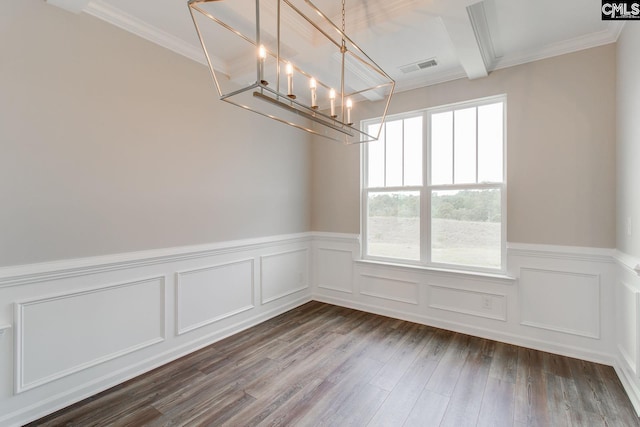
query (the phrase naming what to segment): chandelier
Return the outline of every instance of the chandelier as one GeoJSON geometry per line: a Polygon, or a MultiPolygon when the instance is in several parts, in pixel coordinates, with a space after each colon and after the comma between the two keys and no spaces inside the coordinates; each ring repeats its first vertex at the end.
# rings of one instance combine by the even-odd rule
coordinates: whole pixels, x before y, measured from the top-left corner
{"type": "Polygon", "coordinates": [[[383,127],[379,124],[361,129],[356,118],[380,118],[383,123],[396,83],[345,34],[345,4],[343,0],[339,9],[323,12],[309,0],[188,0],[188,6],[220,99],[313,134],[349,144],[377,140],[383,127]],[[341,26],[334,25],[334,20],[341,20],[341,26]]]}

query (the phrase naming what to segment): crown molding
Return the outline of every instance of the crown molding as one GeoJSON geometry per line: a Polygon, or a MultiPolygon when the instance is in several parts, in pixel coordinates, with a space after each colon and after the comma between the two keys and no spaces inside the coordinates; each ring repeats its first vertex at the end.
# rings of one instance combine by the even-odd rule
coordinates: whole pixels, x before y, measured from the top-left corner
{"type": "Polygon", "coordinates": [[[91,0],[46,0],[46,3],[63,9],[73,13],[78,14],[82,12],[86,8],[90,1],[91,0]]]}
{"type": "Polygon", "coordinates": [[[455,67],[455,68],[436,73],[422,75],[406,80],[396,81],[395,93],[398,93],[444,83],[451,81],[467,78],[466,72],[460,67],[455,67]]]}
{"type": "MultiPolygon", "coordinates": [[[[199,46],[195,46],[189,43],[122,11],[100,0],[95,0],[90,2],[84,10],[88,14],[134,34],[145,39],[175,52],[204,65],[207,64],[205,56],[202,50],[199,46]]],[[[225,69],[225,64],[221,61],[211,57],[214,67],[221,69],[225,69]]]]}
{"type": "MultiPolygon", "coordinates": [[[[46,0],[47,3],[77,14],[84,12],[106,22],[136,35],[154,43],[202,64],[207,65],[206,58],[201,48],[191,44],[118,9],[100,0],[46,0]]],[[[225,64],[215,58],[211,58],[214,65],[220,69],[226,69],[225,64]]]]}
{"type": "Polygon", "coordinates": [[[617,41],[621,34],[623,30],[625,25],[625,21],[609,21],[608,31],[609,31],[611,35],[614,39],[614,41],[617,41]]]}
{"type": "Polygon", "coordinates": [[[608,25],[608,29],[593,33],[549,45],[542,49],[537,49],[513,55],[507,55],[495,61],[495,66],[491,71],[523,64],[566,54],[600,46],[616,42],[622,30],[623,25],[616,23],[608,25]]]}
{"type": "MultiPolygon", "coordinates": [[[[118,9],[101,0],[46,0],[47,3],[74,13],[84,12],[95,17],[204,65],[207,65],[206,58],[201,47],[187,42],[118,9]]],[[[605,30],[550,45],[542,49],[536,49],[513,55],[499,57],[500,52],[494,52],[494,57],[498,55],[489,71],[505,68],[616,42],[620,36],[624,27],[624,22],[618,21],[611,21],[605,30]]],[[[358,23],[369,24],[392,14],[399,13],[415,5],[416,0],[405,1],[399,0],[391,0],[384,10],[365,11],[362,5],[348,10],[347,18],[349,23],[349,16],[356,17],[360,14],[366,14],[367,19],[359,19],[358,23]]],[[[396,87],[397,92],[433,85],[466,77],[459,69],[454,69],[449,72],[444,72],[429,76],[422,76],[406,81],[398,81],[396,87]]],[[[212,57],[213,67],[225,73],[229,70],[225,61],[212,57]]],[[[490,15],[484,18],[490,19],[490,15]]]]}

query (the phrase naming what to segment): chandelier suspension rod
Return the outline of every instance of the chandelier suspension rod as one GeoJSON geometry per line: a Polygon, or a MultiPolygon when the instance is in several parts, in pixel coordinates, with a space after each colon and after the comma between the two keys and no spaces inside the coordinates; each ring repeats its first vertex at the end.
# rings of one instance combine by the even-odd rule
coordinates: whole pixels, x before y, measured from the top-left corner
{"type": "Polygon", "coordinates": [[[346,124],[345,115],[344,80],[345,78],[345,54],[347,50],[344,36],[345,32],[345,0],[342,0],[342,41],[340,49],[341,55],[341,86],[340,90],[341,94],[341,121],[346,124]]]}
{"type": "MultiPolygon", "coordinates": [[[[281,0],[277,0],[277,32],[276,36],[277,40],[276,63],[276,83],[277,81],[276,91],[279,95],[280,91],[280,76],[281,72],[280,59],[281,33],[280,23],[281,21],[281,0]]],[[[280,98],[278,94],[278,99],[280,98]]]]}

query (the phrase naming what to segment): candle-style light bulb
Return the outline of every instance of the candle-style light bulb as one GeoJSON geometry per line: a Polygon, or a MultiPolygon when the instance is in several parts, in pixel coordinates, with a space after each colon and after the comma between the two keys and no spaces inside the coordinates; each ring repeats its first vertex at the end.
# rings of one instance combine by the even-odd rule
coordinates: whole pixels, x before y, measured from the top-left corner
{"type": "Polygon", "coordinates": [[[259,60],[259,75],[260,83],[264,85],[268,85],[268,83],[264,78],[264,65],[266,58],[266,50],[264,46],[260,44],[258,52],[259,60]]]}
{"type": "Polygon", "coordinates": [[[351,98],[348,98],[346,102],[347,118],[347,123],[348,125],[352,125],[353,124],[351,120],[351,112],[353,105],[351,98]]]}
{"type": "Polygon", "coordinates": [[[334,89],[331,89],[329,94],[330,104],[330,115],[333,119],[334,118],[338,116],[335,114],[335,103],[336,93],[334,89]]]}
{"type": "Polygon", "coordinates": [[[316,82],[315,78],[311,77],[309,82],[311,94],[311,107],[312,109],[316,109],[318,108],[317,103],[317,82],[316,82]]]}
{"type": "Polygon", "coordinates": [[[293,93],[293,67],[292,65],[289,61],[286,66],[287,83],[288,87],[288,92],[287,96],[292,99],[295,99],[296,97],[293,93]]]}

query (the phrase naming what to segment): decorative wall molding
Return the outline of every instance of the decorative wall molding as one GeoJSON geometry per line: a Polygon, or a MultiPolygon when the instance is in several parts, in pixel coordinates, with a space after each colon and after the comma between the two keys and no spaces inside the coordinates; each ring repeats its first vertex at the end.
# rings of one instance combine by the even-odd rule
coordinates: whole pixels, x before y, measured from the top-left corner
{"type": "Polygon", "coordinates": [[[353,255],[351,250],[345,249],[321,248],[316,251],[316,257],[315,262],[317,266],[317,287],[328,290],[349,293],[353,293],[353,285],[352,281],[353,273],[353,255]]]}
{"type": "Polygon", "coordinates": [[[309,277],[312,233],[298,233],[194,246],[164,249],[1,268],[0,273],[0,324],[14,329],[14,333],[0,338],[0,384],[14,386],[0,394],[0,425],[19,426],[46,415],[271,318],[311,300],[309,277]],[[180,290],[188,290],[191,297],[202,296],[206,300],[194,316],[184,316],[180,325],[180,290]],[[216,294],[222,297],[217,307],[206,307],[207,283],[222,277],[228,277],[216,294]],[[277,285],[282,277],[287,278],[285,293],[274,295],[280,288],[268,285],[269,304],[256,304],[263,282],[277,285]],[[33,358],[34,351],[53,344],[55,351],[41,351],[46,357],[33,358]],[[82,353],[78,359],[66,360],[78,350],[82,353]],[[110,309],[124,301],[126,310],[110,309]],[[51,312],[64,310],[66,316],[52,316],[51,312]],[[301,286],[291,280],[302,277],[301,286]],[[6,317],[13,310],[13,319],[6,317]]]}
{"type": "Polygon", "coordinates": [[[343,243],[360,243],[360,236],[357,234],[344,233],[326,232],[319,232],[315,231],[310,233],[313,238],[323,241],[331,241],[343,243]]]}
{"type": "Polygon", "coordinates": [[[417,305],[419,304],[419,294],[418,283],[414,281],[400,279],[370,274],[360,273],[360,294],[403,303],[417,305]]]}
{"type": "Polygon", "coordinates": [[[260,257],[261,273],[261,278],[260,282],[261,290],[261,303],[266,304],[304,290],[309,288],[308,279],[309,266],[308,257],[309,249],[303,248],[263,255],[260,257]],[[269,272],[269,263],[275,263],[274,267],[277,272],[272,278],[269,272]],[[278,266],[276,259],[285,264],[278,266]],[[302,254],[302,258],[297,255],[302,254]],[[288,262],[285,258],[289,258],[288,262]]]}
{"type": "MultiPolygon", "coordinates": [[[[114,284],[106,285],[94,288],[15,302],[15,320],[16,334],[15,357],[15,390],[17,394],[48,383],[161,342],[165,340],[165,276],[159,276],[114,284]],[[122,348],[107,351],[103,354],[88,355],[84,360],[77,360],[75,365],[60,368],[52,372],[35,375],[35,379],[28,379],[30,369],[38,371],[37,367],[31,366],[34,359],[39,359],[47,353],[46,364],[55,364],[53,353],[56,347],[62,351],[75,353],[78,349],[71,347],[74,343],[88,348],[87,337],[76,331],[77,335],[72,334],[70,343],[60,342],[60,337],[64,336],[65,330],[61,328],[48,333],[53,326],[65,326],[62,322],[67,321],[67,326],[78,324],[84,329],[89,319],[83,318],[73,318],[73,314],[85,315],[89,312],[78,302],[82,298],[88,299],[95,294],[102,294],[100,299],[106,299],[106,293],[149,284],[160,286],[159,301],[147,301],[157,305],[158,315],[157,336],[145,337],[142,341],[128,343],[122,348]],[[71,300],[64,316],[58,319],[46,312],[37,314],[48,304],[58,305],[65,300],[71,300]],[[49,343],[56,335],[55,347],[49,343]],[[43,340],[40,346],[37,345],[38,339],[43,340]],[[25,348],[26,343],[30,343],[29,348],[25,348]],[[30,330],[38,327],[42,328],[39,330],[30,330]]],[[[103,336],[98,335],[100,331],[93,332],[91,338],[100,342],[115,337],[105,333],[112,327],[111,333],[119,333],[125,328],[135,329],[136,324],[123,325],[113,319],[91,319],[98,321],[104,321],[103,336]]],[[[113,315],[121,319],[128,314],[133,318],[137,317],[136,313],[127,313],[120,310],[114,310],[113,315]]],[[[57,312],[59,307],[53,306],[53,312],[57,312]]]]}
{"type": "Polygon", "coordinates": [[[549,269],[529,268],[521,268],[520,279],[520,291],[521,325],[595,339],[599,339],[601,318],[600,307],[600,275],[569,271],[561,271],[549,269]],[[585,325],[581,330],[576,324],[585,325]]]}
{"type": "Polygon", "coordinates": [[[202,245],[169,248],[92,257],[0,268],[0,287],[39,283],[111,271],[148,266],[241,252],[245,251],[265,249],[276,244],[280,245],[298,243],[309,243],[311,239],[311,233],[299,233],[297,234],[283,235],[241,240],[228,241],[202,245]]]}
{"type": "Polygon", "coordinates": [[[640,388],[637,379],[634,375],[629,373],[627,369],[624,368],[624,362],[619,360],[615,360],[612,364],[616,373],[622,384],[624,389],[632,404],[635,410],[637,415],[640,416],[640,388]]]}
{"type": "MultiPolygon", "coordinates": [[[[506,331],[500,331],[482,326],[478,323],[473,324],[464,322],[453,321],[421,313],[405,312],[395,309],[339,297],[322,295],[314,295],[313,300],[381,315],[431,326],[487,339],[525,347],[593,362],[605,364],[610,366],[614,364],[614,357],[610,352],[587,349],[583,347],[561,342],[548,340],[506,331]]],[[[504,323],[492,321],[496,323],[504,323]]]]}
{"type": "Polygon", "coordinates": [[[387,270],[392,270],[417,273],[448,278],[471,279],[475,281],[495,283],[498,282],[506,284],[513,284],[517,279],[508,275],[479,272],[475,272],[462,270],[454,270],[430,267],[415,265],[399,264],[361,259],[357,259],[354,263],[364,266],[374,266],[377,268],[383,268],[387,270]]]}
{"type": "Polygon", "coordinates": [[[176,334],[181,335],[194,330],[233,316],[255,307],[254,270],[254,258],[249,258],[231,262],[176,272],[176,299],[175,303],[176,323],[176,334]],[[187,324],[183,317],[188,316],[194,317],[198,315],[198,309],[201,313],[197,321],[187,324]],[[190,299],[185,294],[189,285],[198,287],[190,299]],[[224,283],[198,283],[197,276],[201,276],[201,280],[221,281],[224,283]],[[248,271],[236,271],[244,266],[248,271]],[[194,282],[188,282],[189,277],[194,277],[194,282]],[[248,277],[242,277],[241,273],[248,275],[248,277]],[[228,284],[227,280],[234,281],[228,284]],[[213,295],[215,289],[217,295],[213,295]],[[182,304],[190,304],[188,307],[182,304]]]}
{"type": "Polygon", "coordinates": [[[306,303],[312,299],[308,296],[304,296],[287,303],[221,329],[216,330],[203,336],[195,338],[164,351],[156,353],[131,365],[126,365],[107,374],[93,378],[85,383],[81,383],[23,406],[11,412],[4,413],[0,412],[0,425],[14,426],[18,427],[35,420],[129,380],[194,352],[214,343],[279,315],[306,303]]]}
{"type": "Polygon", "coordinates": [[[639,374],[638,369],[638,360],[640,356],[640,338],[638,335],[640,332],[640,290],[621,280],[618,284],[616,291],[616,319],[618,326],[616,329],[616,334],[617,342],[616,346],[619,353],[629,370],[636,376],[639,374]]]}
{"type": "Polygon", "coordinates": [[[617,262],[619,266],[639,276],[640,276],[640,259],[632,256],[620,251],[616,251],[614,255],[615,262],[617,262]]]}
{"type": "MultiPolygon", "coordinates": [[[[314,299],[488,338],[602,363],[612,363],[615,357],[612,289],[615,277],[615,265],[609,249],[510,243],[508,249],[509,275],[479,273],[379,262],[371,260],[353,259],[355,293],[335,293],[320,286],[318,257],[314,257],[314,299]],[[542,294],[535,287],[537,277],[526,274],[542,271],[560,284],[557,295],[547,289],[544,302],[532,308],[528,301],[523,301],[523,290],[534,291],[540,299],[542,294]],[[416,283],[418,291],[417,305],[386,298],[398,294],[396,280],[416,283]],[[361,288],[361,275],[372,275],[380,278],[376,292],[361,288]],[[547,307],[549,298],[568,299],[560,309],[547,307]]],[[[326,249],[359,252],[358,239],[343,237],[336,240],[331,236],[314,235],[313,244],[316,255],[326,249]]],[[[338,280],[347,284],[351,276],[345,273],[338,280]]]]}
{"type": "Polygon", "coordinates": [[[502,321],[507,322],[507,295],[498,293],[483,292],[454,286],[448,286],[429,283],[429,291],[428,306],[437,309],[450,311],[462,314],[502,321]],[[471,301],[476,304],[465,303],[465,299],[480,299],[480,303],[471,301]],[[488,308],[484,306],[483,301],[489,301],[488,308]],[[437,295],[438,290],[444,295],[437,295]],[[450,297],[447,301],[446,296],[450,297]]]}
{"type": "MultiPolygon", "coordinates": [[[[640,281],[634,270],[626,268],[606,249],[514,244],[509,249],[510,263],[514,266],[513,277],[405,266],[357,260],[359,253],[358,235],[335,233],[301,233],[180,248],[173,248],[0,269],[0,301],[9,301],[18,313],[18,305],[33,308],[51,298],[93,290],[102,283],[130,283],[145,279],[139,277],[163,278],[165,307],[170,307],[163,324],[169,333],[164,340],[41,384],[33,383],[47,376],[34,371],[21,379],[22,392],[0,400],[0,425],[21,425],[152,369],[313,299],[505,342],[615,366],[630,396],[640,384],[640,379],[629,366],[634,356],[629,350],[624,356],[615,337],[615,301],[616,271],[624,275],[630,289],[640,289],[640,281]],[[550,330],[520,324],[524,303],[520,298],[523,271],[527,290],[537,281],[526,272],[547,270],[556,281],[558,272],[576,274],[578,284],[586,283],[586,289],[567,281],[560,290],[571,296],[569,319],[581,319],[583,314],[573,309],[585,301],[598,304],[597,328],[592,324],[581,328],[550,330]],[[186,278],[198,279],[190,290],[197,294],[208,278],[206,271],[238,265],[241,271],[228,277],[240,277],[247,290],[250,263],[256,300],[263,302],[245,310],[209,311],[205,308],[187,322],[179,325],[178,289],[188,289],[186,278]],[[319,260],[328,254],[344,263],[328,277],[318,272],[319,260]],[[335,292],[319,285],[329,281],[353,292],[335,292]],[[486,312],[481,305],[483,296],[490,296],[493,309],[486,312]],[[375,286],[362,286],[362,276],[376,278],[375,286]],[[429,289],[438,289],[446,299],[433,299],[429,289]],[[471,298],[457,301],[452,291],[471,298]],[[597,291],[592,283],[598,277],[597,291]]],[[[0,384],[9,376],[8,385],[24,366],[11,373],[10,335],[0,342],[0,384]]],[[[0,309],[0,323],[15,328],[16,348],[24,323],[4,318],[0,309]]],[[[546,321],[556,328],[558,321],[552,312],[546,321]]],[[[629,317],[636,318],[637,310],[630,310],[629,317]]],[[[27,317],[41,313],[27,310],[27,317]]],[[[246,308],[243,304],[236,303],[234,308],[246,308]]]]}
{"type": "Polygon", "coordinates": [[[617,273],[615,293],[615,339],[616,361],[614,367],[636,411],[640,416],[640,278],[635,268],[639,260],[618,250],[615,257],[617,268],[617,273]]]}
{"type": "Polygon", "coordinates": [[[508,255],[513,256],[543,258],[551,258],[561,260],[571,260],[592,262],[613,263],[616,252],[615,249],[568,246],[529,244],[508,242],[507,247],[508,255]]]}

